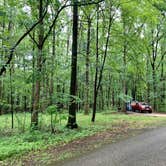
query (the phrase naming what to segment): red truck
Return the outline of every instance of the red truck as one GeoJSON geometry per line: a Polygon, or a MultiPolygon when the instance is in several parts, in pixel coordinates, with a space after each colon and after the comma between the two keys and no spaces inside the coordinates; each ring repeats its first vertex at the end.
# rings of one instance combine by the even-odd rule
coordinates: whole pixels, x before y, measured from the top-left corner
{"type": "Polygon", "coordinates": [[[137,111],[142,113],[143,112],[153,113],[152,112],[152,107],[146,103],[144,102],[137,102],[133,101],[132,103],[131,101],[131,107],[133,111],[137,111]]]}

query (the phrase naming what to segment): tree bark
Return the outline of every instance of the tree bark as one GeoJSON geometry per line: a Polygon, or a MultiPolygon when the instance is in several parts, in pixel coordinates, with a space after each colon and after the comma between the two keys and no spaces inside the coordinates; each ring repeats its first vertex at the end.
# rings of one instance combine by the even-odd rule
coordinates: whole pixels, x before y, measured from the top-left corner
{"type": "Polygon", "coordinates": [[[10,99],[11,109],[10,107],[11,111],[11,127],[13,130],[14,126],[14,107],[13,94],[13,87],[12,74],[12,67],[14,66],[10,66],[10,99]]]}
{"type": "Polygon", "coordinates": [[[89,114],[89,68],[90,58],[89,60],[90,52],[90,43],[91,27],[91,19],[89,15],[88,17],[88,24],[87,39],[87,43],[86,58],[86,78],[85,93],[85,97],[84,110],[84,114],[87,115],[89,114]]]}
{"type": "Polygon", "coordinates": [[[71,70],[71,74],[70,91],[71,99],[69,107],[69,115],[68,120],[67,127],[71,129],[77,128],[78,126],[76,122],[76,112],[77,106],[76,101],[74,97],[75,96],[77,95],[77,48],[78,28],[78,11],[77,0],[74,1],[73,12],[73,32],[72,36],[73,40],[72,43],[72,55],[71,70]]]}
{"type": "Polygon", "coordinates": [[[157,99],[156,101],[157,94],[156,89],[157,91],[156,84],[156,77],[155,64],[152,66],[152,71],[153,85],[153,96],[154,94],[153,99],[153,107],[156,112],[157,110],[157,99]]]}
{"type": "Polygon", "coordinates": [[[97,5],[97,15],[96,22],[97,20],[96,29],[96,62],[95,66],[96,64],[95,71],[94,89],[93,102],[93,108],[92,117],[91,121],[94,122],[95,122],[96,111],[97,99],[97,87],[98,75],[98,71],[99,55],[99,5],[97,5]]]}
{"type": "MultiPolygon", "coordinates": [[[[94,122],[95,120],[96,109],[97,97],[98,93],[102,80],[103,76],[103,72],[107,56],[108,46],[109,46],[110,34],[112,24],[114,15],[111,14],[112,7],[111,9],[110,7],[110,15],[109,20],[108,31],[107,35],[105,48],[104,55],[103,59],[102,64],[99,75],[99,79],[98,76],[98,64],[99,48],[99,41],[98,37],[99,29],[99,12],[97,9],[97,28],[96,32],[97,30],[96,39],[96,71],[95,76],[94,93],[94,99],[93,108],[92,117],[91,121],[94,122]]],[[[98,8],[99,10],[99,6],[98,4],[98,8]]]]}
{"type": "MultiPolygon", "coordinates": [[[[37,128],[38,124],[38,118],[39,108],[40,92],[41,77],[42,67],[42,57],[43,51],[42,53],[43,46],[44,32],[43,21],[41,21],[39,25],[38,38],[38,47],[37,64],[37,77],[35,83],[35,93],[33,107],[34,109],[32,113],[31,120],[31,125],[35,128],[37,128]]],[[[39,20],[42,20],[43,14],[43,0],[40,0],[39,3],[39,20]]]]}
{"type": "MultiPolygon", "coordinates": [[[[127,60],[126,61],[127,55],[127,42],[126,37],[127,39],[126,32],[127,34],[126,29],[127,27],[126,22],[126,18],[125,17],[127,16],[124,16],[123,25],[123,36],[124,34],[123,38],[124,36],[123,47],[123,80],[122,85],[123,83],[122,87],[123,85],[123,94],[127,95],[127,87],[126,78],[127,80],[126,76],[126,72],[127,60]]],[[[126,104],[127,103],[123,102],[123,110],[122,111],[126,112],[126,104]]]]}
{"type": "Polygon", "coordinates": [[[50,86],[50,105],[54,104],[53,103],[52,99],[54,88],[54,66],[55,52],[55,27],[54,25],[53,30],[52,45],[52,49],[51,64],[51,71],[50,86]]]}

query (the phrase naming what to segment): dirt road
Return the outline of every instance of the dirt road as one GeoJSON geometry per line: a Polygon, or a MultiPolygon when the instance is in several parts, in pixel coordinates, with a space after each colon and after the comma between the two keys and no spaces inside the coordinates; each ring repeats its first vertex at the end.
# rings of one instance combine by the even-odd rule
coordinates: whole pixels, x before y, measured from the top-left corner
{"type": "Polygon", "coordinates": [[[84,155],[84,156],[69,160],[62,163],[56,164],[56,166],[166,166],[166,127],[162,127],[160,128],[154,129],[150,131],[145,132],[141,134],[117,143],[111,144],[103,147],[89,154],[84,155]]]}

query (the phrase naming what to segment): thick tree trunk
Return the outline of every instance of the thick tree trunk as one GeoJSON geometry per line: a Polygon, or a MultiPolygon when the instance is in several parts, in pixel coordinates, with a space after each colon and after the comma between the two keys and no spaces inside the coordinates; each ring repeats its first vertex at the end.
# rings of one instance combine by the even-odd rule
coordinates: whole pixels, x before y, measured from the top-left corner
{"type": "MultiPolygon", "coordinates": [[[[43,25],[43,21],[41,21],[39,25],[38,38],[38,47],[37,64],[37,77],[35,83],[35,91],[33,107],[34,109],[31,116],[31,125],[35,128],[37,128],[38,124],[38,118],[39,106],[40,94],[41,78],[42,74],[41,76],[42,68],[42,60],[43,60],[42,56],[43,52],[42,53],[43,46],[44,30],[43,25]]],[[[39,3],[39,20],[42,20],[43,14],[43,0],[40,0],[39,3]]]]}
{"type": "MultiPolygon", "coordinates": [[[[38,58],[40,59],[37,59],[37,70],[38,76],[36,76],[40,78],[36,78],[35,85],[34,101],[33,104],[33,111],[31,117],[31,125],[36,128],[37,128],[38,124],[38,116],[39,108],[40,92],[40,85],[41,79],[40,81],[41,77],[41,64],[40,66],[41,62],[41,57],[38,58]]],[[[39,55],[38,56],[42,56],[39,54],[43,52],[40,50],[38,50],[39,52],[38,51],[39,55]]]]}
{"type": "MultiPolygon", "coordinates": [[[[70,91],[70,95],[72,96],[76,96],[77,94],[77,46],[78,30],[78,10],[77,1],[74,1],[75,5],[73,7],[73,33],[72,38],[73,36],[72,47],[72,57],[71,70],[71,74],[70,91]]],[[[67,127],[71,129],[77,128],[78,126],[76,122],[76,112],[77,106],[76,101],[74,97],[71,97],[71,99],[69,107],[69,115],[68,120],[67,127]]]]}

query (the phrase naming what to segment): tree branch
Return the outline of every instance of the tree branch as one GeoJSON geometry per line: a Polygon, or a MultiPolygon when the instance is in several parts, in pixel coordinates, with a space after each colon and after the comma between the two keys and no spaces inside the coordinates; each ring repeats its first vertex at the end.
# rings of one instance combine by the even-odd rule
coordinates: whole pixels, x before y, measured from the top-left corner
{"type": "Polygon", "coordinates": [[[162,55],[158,65],[156,68],[157,70],[160,66],[162,61],[163,61],[165,54],[166,56],[166,50],[162,55]]]}
{"type": "MultiPolygon", "coordinates": [[[[33,36],[32,37],[31,33],[28,34],[31,39],[37,46],[38,48],[39,46],[37,42],[33,36]]],[[[28,31],[28,28],[25,24],[25,27],[28,31]]]]}
{"type": "MultiPolygon", "coordinates": [[[[102,65],[100,72],[98,84],[96,89],[97,91],[97,93],[100,87],[103,75],[103,72],[104,68],[107,55],[108,45],[110,39],[110,35],[111,27],[113,23],[115,14],[115,11],[112,16],[110,13],[109,23],[108,30],[107,34],[108,32],[106,42],[106,46],[104,54],[104,57],[102,65]]],[[[111,8],[110,11],[111,13],[111,8]]]]}
{"type": "MultiPolygon", "coordinates": [[[[0,77],[6,70],[6,68],[8,64],[10,64],[11,61],[13,57],[13,54],[16,48],[27,35],[29,35],[32,30],[43,20],[47,13],[47,10],[46,10],[42,18],[34,24],[21,36],[15,44],[10,50],[10,54],[8,59],[6,63],[4,64],[0,70],[0,77]]],[[[66,5],[68,1],[66,1],[65,5],[60,8],[57,13],[55,17],[51,26],[50,27],[48,32],[44,38],[42,44],[43,45],[48,37],[53,27],[54,26],[57,19],[59,15],[63,9],[68,7],[70,6],[74,6],[75,4],[70,4],[66,5]]],[[[83,6],[87,5],[98,4],[104,1],[105,0],[97,0],[99,1],[94,1],[85,3],[81,3],[81,2],[76,4],[78,6],[83,6]]],[[[47,7],[48,5],[48,0],[47,2],[47,7]]]]}
{"type": "MultiPolygon", "coordinates": [[[[49,29],[43,40],[42,45],[42,47],[50,34],[52,30],[52,29],[54,26],[58,17],[62,10],[70,6],[75,6],[75,4],[68,4],[67,6],[67,2],[69,1],[66,1],[64,5],[58,10],[50,27],[49,28],[49,29]]],[[[96,1],[84,3],[79,2],[78,1],[77,6],[83,6],[95,4],[98,4],[104,1],[105,0],[98,0],[96,3],[96,1]]]]}
{"type": "Polygon", "coordinates": [[[42,18],[32,25],[31,28],[28,29],[18,40],[15,44],[10,50],[9,58],[8,59],[6,63],[4,64],[0,70],[0,77],[6,70],[7,65],[9,65],[13,57],[13,54],[16,48],[27,35],[44,19],[45,15],[46,17],[47,10],[46,10],[42,18]]]}

